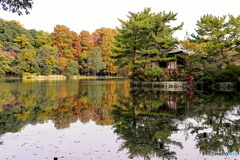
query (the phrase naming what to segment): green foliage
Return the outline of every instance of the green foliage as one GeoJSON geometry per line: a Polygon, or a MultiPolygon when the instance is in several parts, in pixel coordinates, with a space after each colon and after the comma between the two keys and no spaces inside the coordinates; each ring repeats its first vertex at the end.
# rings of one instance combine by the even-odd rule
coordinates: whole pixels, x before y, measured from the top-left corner
{"type": "Polygon", "coordinates": [[[101,48],[99,47],[95,47],[92,53],[91,52],[88,58],[88,66],[91,71],[93,71],[94,74],[97,73],[101,70],[105,68],[106,66],[106,65],[103,61],[101,53],[101,48]]]}
{"type": "Polygon", "coordinates": [[[12,41],[16,42],[14,44],[21,48],[27,48],[30,44],[29,40],[27,39],[26,35],[22,35],[17,37],[12,41]]]}
{"type": "Polygon", "coordinates": [[[0,75],[4,75],[8,72],[11,72],[11,64],[14,60],[15,59],[11,54],[10,56],[7,52],[1,51],[0,52],[0,75]]]}
{"type": "Polygon", "coordinates": [[[240,49],[239,31],[240,25],[240,16],[236,17],[232,15],[218,17],[211,15],[204,15],[197,23],[196,35],[193,34],[188,40],[190,46],[189,50],[193,50],[196,54],[174,57],[168,57],[166,53],[161,53],[162,50],[168,50],[173,48],[178,41],[173,37],[173,33],[182,28],[183,24],[173,27],[168,24],[176,20],[177,14],[170,12],[169,13],[163,12],[155,13],[151,12],[151,8],[145,8],[144,10],[136,13],[128,12],[127,19],[123,20],[119,19],[122,26],[116,29],[102,28],[91,34],[87,31],[82,31],[79,35],[63,25],[57,25],[51,34],[43,31],[36,31],[35,29],[27,30],[17,21],[7,21],[0,18],[0,75],[21,75],[25,72],[34,73],[43,75],[62,74],[70,76],[79,74],[79,70],[84,74],[89,73],[93,74],[102,73],[118,73],[116,66],[127,76],[132,74],[131,78],[136,80],[151,81],[169,78],[169,76],[162,77],[163,73],[161,69],[152,66],[152,61],[164,61],[177,60],[181,59],[181,66],[178,64],[178,71],[170,78],[176,80],[187,80],[187,77],[194,76],[195,80],[202,84],[209,84],[218,81],[239,81],[238,66],[233,66],[236,62],[240,49]]]}
{"type": "Polygon", "coordinates": [[[208,67],[201,71],[196,72],[195,76],[194,74],[194,79],[205,88],[209,88],[212,84],[215,84],[215,82],[240,82],[240,66],[232,65],[228,65],[220,69],[212,67],[208,67]]]}
{"type": "Polygon", "coordinates": [[[25,35],[28,40],[32,46],[33,44],[34,46],[34,38],[28,30],[23,27],[22,26],[18,21],[13,21],[15,20],[9,21],[5,21],[7,20],[0,19],[0,44],[3,44],[5,46],[9,46],[13,45],[14,41],[17,37],[21,37],[21,35],[25,35]]]}
{"type": "Polygon", "coordinates": [[[67,59],[67,67],[66,67],[64,72],[62,73],[65,75],[69,77],[75,75],[79,75],[79,70],[80,66],[79,66],[78,62],[75,61],[71,59],[67,59]]]}
{"type": "Polygon", "coordinates": [[[37,52],[37,56],[35,60],[36,60],[37,64],[37,68],[39,68],[39,71],[37,72],[41,72],[38,74],[45,75],[59,74],[60,66],[59,61],[57,56],[58,50],[56,47],[54,47],[47,45],[45,45],[41,47],[40,48],[37,52]]]}
{"type": "Polygon", "coordinates": [[[35,38],[35,46],[38,48],[42,47],[40,46],[48,45],[52,45],[53,43],[51,38],[49,34],[50,33],[39,31],[41,32],[38,32],[35,38]]]}
{"type": "Polygon", "coordinates": [[[192,41],[200,44],[204,44],[203,50],[202,52],[206,54],[209,58],[209,61],[217,66],[219,65],[223,65],[230,64],[234,61],[234,56],[238,53],[235,51],[238,51],[240,46],[240,41],[238,37],[240,33],[239,28],[240,16],[236,17],[233,16],[229,14],[228,16],[217,17],[212,15],[207,14],[207,15],[202,16],[198,22],[197,20],[197,30],[196,28],[197,35],[192,34],[192,39],[189,39],[192,41]]]}
{"type": "Polygon", "coordinates": [[[202,84],[203,86],[207,88],[208,87],[216,81],[217,73],[216,69],[214,68],[206,68],[198,78],[197,76],[197,82],[202,84]]]}
{"type": "Polygon", "coordinates": [[[159,80],[160,80],[160,78],[163,74],[163,70],[159,67],[154,66],[154,67],[145,68],[143,71],[144,76],[150,81],[159,80]]]}
{"type": "MultiPolygon", "coordinates": [[[[141,64],[145,57],[143,57],[138,53],[156,54],[159,59],[163,58],[166,56],[159,51],[162,49],[169,49],[173,47],[177,40],[173,38],[173,33],[178,30],[182,28],[183,24],[181,24],[175,27],[171,27],[168,23],[175,20],[177,15],[171,12],[167,13],[163,12],[155,13],[151,13],[151,8],[146,8],[141,12],[134,13],[129,11],[128,19],[126,21],[119,19],[122,25],[118,30],[120,34],[115,37],[116,39],[114,51],[120,54],[113,56],[116,60],[115,64],[120,68],[124,67],[128,65],[130,66],[132,70],[135,78],[138,74],[142,73],[146,75],[150,73],[143,73],[144,71],[139,70],[150,70],[145,68],[146,65],[137,65],[141,64]]],[[[148,61],[148,65],[150,65],[152,61],[148,61]]]]}
{"type": "Polygon", "coordinates": [[[198,83],[202,84],[203,86],[208,87],[215,82],[225,82],[223,81],[239,82],[239,71],[238,66],[233,65],[237,59],[238,51],[240,46],[239,35],[240,32],[239,29],[240,16],[236,17],[231,15],[219,17],[214,16],[208,14],[201,17],[197,24],[196,35],[192,34],[192,38],[189,38],[190,48],[196,49],[197,53],[186,57],[186,72],[188,76],[192,75],[198,83]]]}
{"type": "Polygon", "coordinates": [[[24,61],[28,63],[34,60],[36,56],[36,51],[33,49],[22,49],[19,54],[18,60],[19,62],[23,62],[24,61]]]}
{"type": "Polygon", "coordinates": [[[227,65],[227,66],[223,68],[218,72],[217,73],[216,77],[216,81],[221,82],[240,82],[240,66],[232,65],[227,65]]]}
{"type": "Polygon", "coordinates": [[[163,76],[164,72],[160,67],[155,66],[153,67],[147,67],[143,69],[139,69],[139,70],[132,74],[130,78],[134,80],[147,81],[160,81],[162,76],[163,76]]]}

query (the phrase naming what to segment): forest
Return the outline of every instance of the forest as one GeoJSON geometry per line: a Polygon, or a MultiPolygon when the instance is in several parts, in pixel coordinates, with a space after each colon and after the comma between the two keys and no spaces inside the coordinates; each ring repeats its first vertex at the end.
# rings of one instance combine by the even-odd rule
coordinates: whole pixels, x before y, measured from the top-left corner
{"type": "Polygon", "coordinates": [[[151,12],[151,8],[146,8],[136,13],[128,12],[127,20],[123,20],[119,19],[121,26],[115,29],[105,28],[96,29],[93,33],[83,30],[79,34],[71,30],[67,26],[61,25],[56,25],[53,32],[49,33],[33,29],[29,30],[24,28],[20,22],[12,21],[0,20],[0,63],[0,76],[25,76],[30,74],[37,75],[64,75],[68,76],[77,75],[122,75],[127,76],[134,80],[148,81],[175,80],[181,80],[186,81],[189,76],[193,76],[196,81],[207,84],[217,81],[229,81],[240,82],[240,73],[239,60],[240,42],[239,38],[240,32],[240,16],[227,15],[219,17],[210,14],[204,15],[196,22],[195,33],[188,35],[182,42],[173,36],[175,32],[182,29],[184,22],[174,27],[169,24],[177,19],[177,14],[172,12],[166,13],[165,11],[157,13],[151,12]],[[180,57],[182,63],[178,67],[178,71],[171,75],[167,74],[162,68],[152,66],[152,62],[157,60],[160,61],[179,60],[180,57]],[[166,50],[173,49],[176,44],[180,44],[191,51],[195,54],[169,57],[161,51],[166,50]],[[143,56],[143,53],[149,56],[143,56]]]}
{"type": "Polygon", "coordinates": [[[117,73],[117,67],[113,65],[114,59],[109,57],[115,54],[111,49],[113,45],[114,37],[117,33],[117,29],[101,28],[91,34],[85,30],[78,34],[67,27],[63,25],[56,25],[52,33],[41,31],[36,31],[35,29],[27,30],[18,21],[8,21],[1,19],[0,22],[0,45],[1,49],[0,54],[0,75],[15,76],[21,76],[25,74],[48,75],[64,75],[68,76],[81,74],[84,75],[92,75],[97,73],[109,75],[117,73]]]}

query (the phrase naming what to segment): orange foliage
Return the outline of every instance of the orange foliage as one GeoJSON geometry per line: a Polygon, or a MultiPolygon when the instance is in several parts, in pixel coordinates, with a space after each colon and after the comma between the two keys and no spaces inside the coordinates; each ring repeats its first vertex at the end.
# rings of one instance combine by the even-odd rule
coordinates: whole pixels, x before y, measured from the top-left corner
{"type": "Polygon", "coordinates": [[[67,59],[63,57],[61,57],[60,59],[59,57],[60,66],[62,70],[63,71],[64,71],[67,65],[67,59]]]}
{"type": "Polygon", "coordinates": [[[77,34],[76,32],[70,31],[71,30],[67,27],[63,25],[56,25],[56,27],[54,27],[54,32],[50,33],[52,34],[50,35],[54,44],[58,49],[61,54],[60,55],[64,57],[69,59],[78,60],[79,57],[82,50],[81,44],[80,43],[80,39],[77,34]]]}

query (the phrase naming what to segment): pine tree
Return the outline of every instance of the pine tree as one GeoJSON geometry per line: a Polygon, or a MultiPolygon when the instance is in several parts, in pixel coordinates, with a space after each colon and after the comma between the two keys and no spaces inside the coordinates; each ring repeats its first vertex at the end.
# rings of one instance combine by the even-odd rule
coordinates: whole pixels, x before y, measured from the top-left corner
{"type": "Polygon", "coordinates": [[[122,68],[128,65],[132,69],[133,73],[142,68],[146,68],[151,63],[151,59],[152,55],[159,58],[165,58],[164,54],[161,53],[161,49],[168,49],[172,48],[177,41],[173,36],[174,32],[182,28],[183,23],[175,27],[172,27],[168,24],[172,21],[176,20],[177,14],[171,12],[167,13],[163,12],[155,13],[151,13],[151,8],[146,8],[141,12],[134,13],[129,11],[128,20],[125,21],[120,19],[118,20],[122,23],[121,28],[118,28],[119,35],[116,36],[116,41],[114,44],[115,46],[114,51],[119,55],[113,56],[116,60],[115,64],[122,68]],[[147,59],[146,56],[142,56],[142,52],[143,53],[150,56],[147,59]]]}

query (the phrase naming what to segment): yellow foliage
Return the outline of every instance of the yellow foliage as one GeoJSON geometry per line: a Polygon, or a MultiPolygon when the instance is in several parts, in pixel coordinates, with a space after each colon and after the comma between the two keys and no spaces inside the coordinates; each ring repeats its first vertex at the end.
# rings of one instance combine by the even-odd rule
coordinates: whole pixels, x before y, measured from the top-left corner
{"type": "Polygon", "coordinates": [[[23,111],[22,114],[14,114],[14,116],[20,119],[22,119],[22,121],[26,121],[30,113],[30,111],[23,111]]]}
{"type": "Polygon", "coordinates": [[[63,57],[61,57],[60,59],[59,57],[60,65],[61,69],[64,71],[67,65],[67,59],[63,57]]]}
{"type": "Polygon", "coordinates": [[[115,42],[115,38],[113,38],[117,35],[117,31],[113,29],[105,28],[103,28],[97,31],[100,32],[101,36],[101,43],[100,45],[102,53],[102,57],[103,61],[106,65],[105,69],[104,70],[105,73],[116,73],[118,72],[117,67],[112,64],[116,61],[116,60],[110,57],[115,55],[117,54],[113,52],[112,49],[114,47],[113,42],[115,42]]]}
{"type": "Polygon", "coordinates": [[[192,42],[185,40],[187,41],[182,41],[181,44],[183,46],[189,50],[194,52],[200,54],[206,55],[207,53],[205,51],[206,46],[207,48],[207,43],[196,43],[192,42]]]}
{"type": "Polygon", "coordinates": [[[18,25],[22,27],[23,27],[23,23],[22,25],[21,22],[16,20],[11,20],[11,21],[16,23],[18,25]]]}
{"type": "Polygon", "coordinates": [[[26,35],[21,34],[23,35],[17,37],[12,41],[17,42],[15,44],[20,47],[24,47],[23,48],[29,45],[30,45],[30,43],[27,37],[26,36],[26,35]]]}

